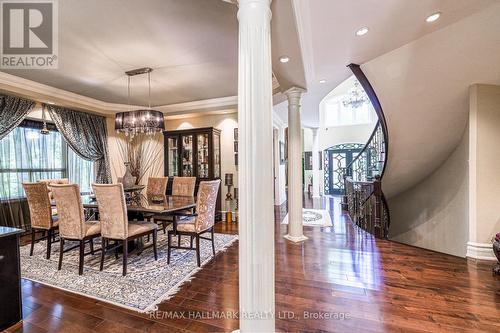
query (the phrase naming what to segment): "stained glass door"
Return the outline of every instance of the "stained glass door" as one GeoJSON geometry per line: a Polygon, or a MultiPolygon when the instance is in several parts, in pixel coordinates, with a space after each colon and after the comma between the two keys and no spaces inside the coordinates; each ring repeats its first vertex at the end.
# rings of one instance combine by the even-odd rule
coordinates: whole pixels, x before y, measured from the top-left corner
{"type": "Polygon", "coordinates": [[[326,150],[324,155],[325,173],[325,187],[324,194],[339,195],[344,193],[344,186],[343,171],[360,152],[363,146],[362,144],[352,143],[354,144],[342,144],[334,146],[326,150]]]}

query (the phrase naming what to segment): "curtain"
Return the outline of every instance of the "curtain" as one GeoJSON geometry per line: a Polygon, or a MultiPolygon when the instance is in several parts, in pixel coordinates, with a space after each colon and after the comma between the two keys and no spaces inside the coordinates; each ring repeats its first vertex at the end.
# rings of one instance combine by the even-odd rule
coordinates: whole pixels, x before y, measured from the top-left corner
{"type": "Polygon", "coordinates": [[[52,131],[47,135],[40,134],[40,128],[31,127],[31,122],[25,120],[0,141],[0,225],[21,228],[25,230],[30,230],[30,216],[22,184],[24,182],[33,182],[43,179],[63,178],[65,171],[62,158],[65,145],[61,135],[56,131],[52,131]]]}
{"type": "Polygon", "coordinates": [[[35,105],[34,101],[12,96],[0,94],[0,140],[4,137],[12,130],[18,126],[35,105]]]}
{"type": "Polygon", "coordinates": [[[51,117],[58,129],[63,135],[68,145],[81,157],[95,162],[96,182],[101,183],[111,183],[111,176],[108,151],[106,121],[104,117],[72,110],[52,105],[42,105],[48,110],[51,117]]]}

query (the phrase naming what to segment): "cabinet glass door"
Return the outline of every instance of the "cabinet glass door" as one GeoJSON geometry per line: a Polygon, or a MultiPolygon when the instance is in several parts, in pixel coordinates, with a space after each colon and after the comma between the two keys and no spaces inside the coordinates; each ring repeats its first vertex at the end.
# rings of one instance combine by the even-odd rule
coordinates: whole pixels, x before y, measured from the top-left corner
{"type": "Polygon", "coordinates": [[[213,146],[214,158],[213,162],[214,174],[214,178],[220,178],[220,137],[218,134],[214,134],[213,137],[213,142],[214,148],[213,146]]]}
{"type": "Polygon", "coordinates": [[[168,176],[172,177],[175,176],[179,176],[178,171],[178,138],[174,137],[171,137],[167,139],[168,168],[168,176]]]}
{"type": "Polygon", "coordinates": [[[197,155],[198,178],[209,178],[209,134],[197,134],[197,150],[198,156],[197,155]]]}
{"type": "Polygon", "coordinates": [[[185,136],[181,136],[182,144],[182,161],[181,166],[182,168],[181,173],[182,171],[182,176],[193,176],[193,137],[192,135],[189,135],[185,136]]]}

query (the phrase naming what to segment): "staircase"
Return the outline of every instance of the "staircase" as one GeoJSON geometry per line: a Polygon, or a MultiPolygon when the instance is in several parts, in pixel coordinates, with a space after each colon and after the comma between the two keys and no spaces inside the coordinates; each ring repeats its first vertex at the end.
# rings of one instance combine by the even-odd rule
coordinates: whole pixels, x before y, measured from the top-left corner
{"type": "Polygon", "coordinates": [[[347,210],[352,220],[357,226],[379,238],[387,238],[390,221],[389,211],[382,188],[382,184],[386,163],[386,158],[388,150],[388,133],[384,115],[379,101],[370,83],[358,65],[350,64],[349,67],[362,86],[369,98],[379,119],[372,133],[367,142],[361,151],[343,170],[343,174],[345,186],[345,191],[343,201],[343,209],[347,210]]]}

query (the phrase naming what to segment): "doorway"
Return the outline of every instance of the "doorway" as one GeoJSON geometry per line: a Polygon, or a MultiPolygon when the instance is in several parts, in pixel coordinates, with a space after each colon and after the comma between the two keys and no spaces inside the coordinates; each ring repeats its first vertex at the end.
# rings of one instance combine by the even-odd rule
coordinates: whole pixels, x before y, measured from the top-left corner
{"type": "Polygon", "coordinates": [[[348,143],[346,144],[341,144],[330,147],[324,151],[324,170],[325,174],[324,179],[324,193],[331,195],[341,195],[344,191],[344,181],[343,177],[345,169],[361,151],[365,144],[355,143],[348,143]]]}

